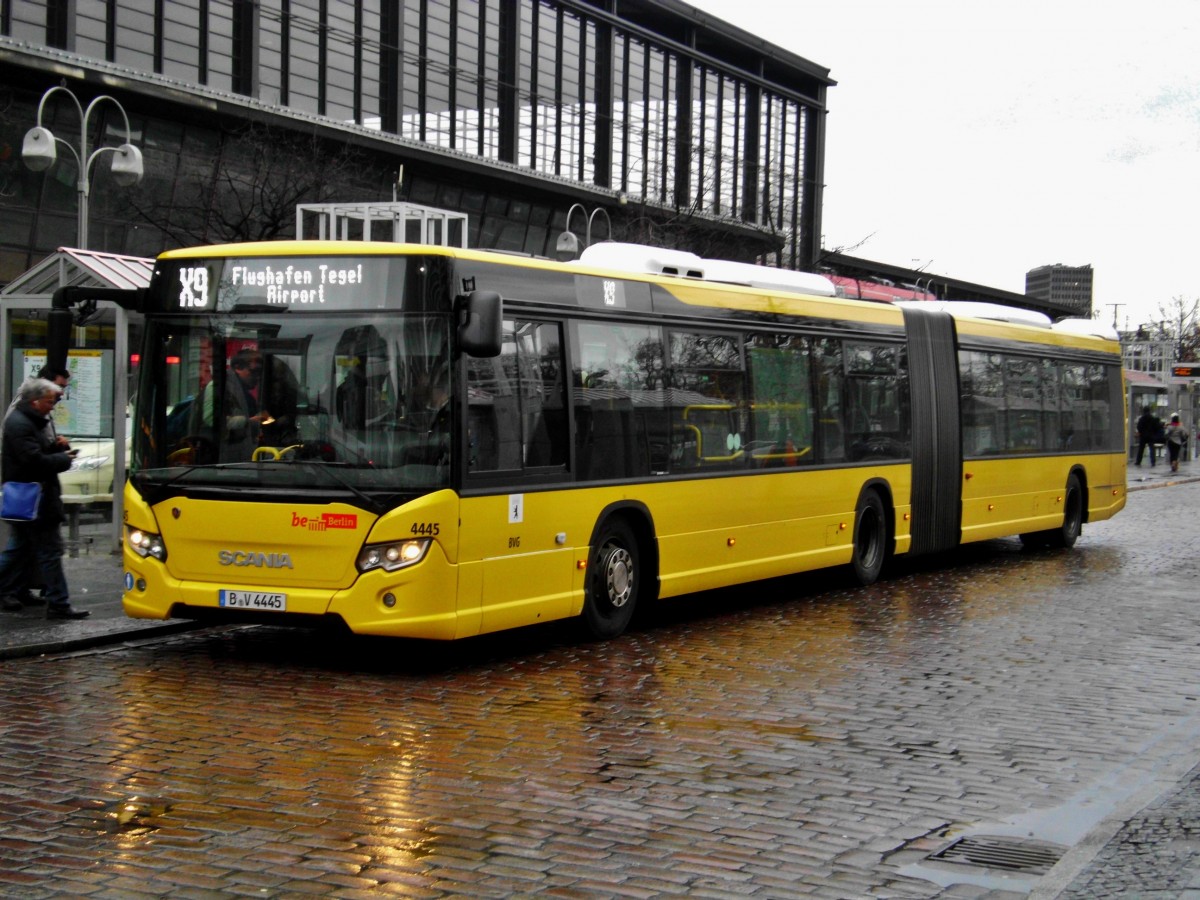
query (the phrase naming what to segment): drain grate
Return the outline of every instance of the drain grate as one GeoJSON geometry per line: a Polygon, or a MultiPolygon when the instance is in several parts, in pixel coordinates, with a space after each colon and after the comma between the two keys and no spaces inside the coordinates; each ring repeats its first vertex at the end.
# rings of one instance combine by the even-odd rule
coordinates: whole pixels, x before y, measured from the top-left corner
{"type": "Polygon", "coordinates": [[[1062,857],[1067,848],[1057,844],[1003,836],[972,836],[961,838],[927,858],[947,862],[1042,875],[1047,873],[1062,857]]]}

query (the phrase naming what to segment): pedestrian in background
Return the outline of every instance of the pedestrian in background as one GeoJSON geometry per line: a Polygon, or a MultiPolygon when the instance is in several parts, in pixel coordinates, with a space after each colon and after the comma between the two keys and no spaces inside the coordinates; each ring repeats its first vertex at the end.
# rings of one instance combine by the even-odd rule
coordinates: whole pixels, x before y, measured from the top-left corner
{"type": "Polygon", "coordinates": [[[35,559],[44,584],[43,590],[49,619],[80,619],[89,615],[89,611],[75,609],[70,605],[67,585],[62,565],[63,545],[60,529],[64,516],[58,473],[68,470],[75,451],[61,449],[48,426],[50,414],[62,395],[62,388],[50,380],[35,378],[24,381],[18,390],[15,407],[5,416],[0,444],[0,479],[4,482],[36,482],[41,484],[42,494],[36,519],[29,522],[9,522],[10,534],[8,545],[0,556],[0,595],[5,609],[21,609],[21,602],[13,595],[25,586],[27,576],[26,559],[35,559]]]}
{"type": "MultiPolygon", "coordinates": [[[[67,389],[70,383],[71,375],[70,370],[57,368],[46,364],[39,370],[36,377],[51,381],[62,388],[62,394],[60,399],[65,399],[67,395],[67,389]]],[[[50,418],[48,427],[59,445],[65,449],[69,449],[69,441],[65,438],[58,435],[53,418],[50,418]]]]}
{"type": "MultiPolygon", "coordinates": [[[[61,369],[48,365],[44,365],[34,375],[28,376],[27,381],[38,379],[50,380],[62,388],[64,397],[72,374],[66,369],[61,369]]],[[[14,395],[9,407],[9,411],[16,408],[18,401],[18,396],[14,395]]]]}
{"type": "Polygon", "coordinates": [[[1177,472],[1182,449],[1188,439],[1187,431],[1181,424],[1180,415],[1176,413],[1171,416],[1169,425],[1165,428],[1166,443],[1172,472],[1177,472]]]}
{"type": "Polygon", "coordinates": [[[1162,427],[1161,421],[1153,413],[1151,407],[1146,406],[1136,424],[1136,429],[1138,437],[1138,447],[1136,457],[1136,465],[1140,466],[1142,462],[1144,449],[1149,445],[1151,467],[1155,466],[1156,458],[1155,440],[1162,427]]]}

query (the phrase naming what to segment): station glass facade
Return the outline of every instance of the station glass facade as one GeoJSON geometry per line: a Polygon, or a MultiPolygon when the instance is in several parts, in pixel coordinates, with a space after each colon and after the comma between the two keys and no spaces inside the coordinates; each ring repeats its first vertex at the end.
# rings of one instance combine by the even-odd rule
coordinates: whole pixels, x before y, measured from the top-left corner
{"type": "MultiPolygon", "coordinates": [[[[357,166],[335,199],[386,199],[388,155],[402,159],[409,146],[440,155],[441,169],[408,163],[409,199],[471,213],[472,245],[548,253],[561,223],[566,184],[584,188],[628,219],[691,219],[761,235],[759,260],[796,269],[810,266],[818,250],[826,88],[831,84],[825,70],[672,0],[221,0],[198,4],[157,0],[0,0],[0,62],[19,67],[38,55],[121,76],[138,96],[122,96],[146,158],[147,187],[170,197],[189,173],[233,163],[228,127],[187,113],[204,99],[226,101],[221,109],[317,130],[326,138],[349,137],[371,152],[379,168],[357,166]],[[521,191],[498,184],[497,173],[513,169],[536,179],[535,190],[521,191]]],[[[24,217],[0,238],[4,279],[22,255],[35,260],[39,249],[72,242],[75,184],[69,172],[32,177],[10,155],[0,172],[17,191],[0,202],[24,217]]],[[[186,238],[130,225],[115,194],[108,198],[97,171],[92,247],[147,255],[186,238]]],[[[40,92],[59,79],[45,73],[14,93],[0,127],[10,148],[31,123],[40,92]]],[[[99,122],[100,135],[115,127],[110,114],[99,122]]],[[[85,100],[89,86],[70,85],[85,100]]],[[[50,110],[70,120],[72,109],[50,110]]]]}

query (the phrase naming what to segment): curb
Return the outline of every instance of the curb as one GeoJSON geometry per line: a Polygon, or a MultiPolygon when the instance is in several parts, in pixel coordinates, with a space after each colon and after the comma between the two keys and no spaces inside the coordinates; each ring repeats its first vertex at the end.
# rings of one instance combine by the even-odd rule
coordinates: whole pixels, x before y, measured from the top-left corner
{"type": "Polygon", "coordinates": [[[210,627],[201,623],[187,620],[156,625],[130,627],[127,623],[115,619],[119,626],[114,630],[74,637],[4,647],[0,647],[0,661],[89,649],[96,647],[153,638],[210,627]]]}
{"type": "Polygon", "coordinates": [[[1166,480],[1154,483],[1144,483],[1140,482],[1132,483],[1127,480],[1126,487],[1127,493],[1140,490],[1160,488],[1192,483],[1200,480],[1200,475],[1195,476],[1187,476],[1179,478],[1166,480]]]}

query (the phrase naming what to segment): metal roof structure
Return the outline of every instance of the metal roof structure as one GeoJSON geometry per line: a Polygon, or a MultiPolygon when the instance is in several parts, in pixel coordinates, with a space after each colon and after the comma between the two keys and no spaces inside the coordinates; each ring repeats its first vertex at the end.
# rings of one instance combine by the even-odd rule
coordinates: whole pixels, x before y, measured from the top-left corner
{"type": "Polygon", "coordinates": [[[147,287],[155,264],[153,259],[71,248],[61,248],[0,289],[0,299],[7,302],[22,299],[50,297],[58,287],[77,286],[130,289],[147,287]]]}

